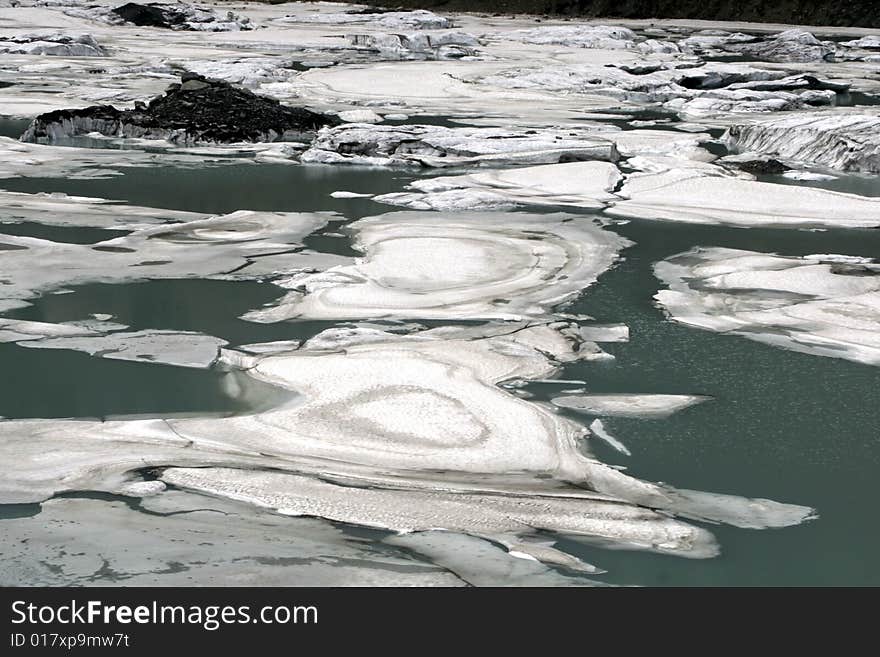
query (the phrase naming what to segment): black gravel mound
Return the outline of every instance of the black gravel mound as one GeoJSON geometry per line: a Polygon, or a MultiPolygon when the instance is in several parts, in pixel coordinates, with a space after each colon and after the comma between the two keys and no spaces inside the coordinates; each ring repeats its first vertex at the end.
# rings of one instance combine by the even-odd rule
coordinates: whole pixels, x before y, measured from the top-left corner
{"type": "Polygon", "coordinates": [[[189,73],[182,76],[181,83],[171,85],[164,95],[155,98],[147,104],[139,103],[132,110],[120,110],[111,106],[94,106],[82,109],[58,110],[37,116],[22,137],[22,141],[45,141],[97,132],[109,136],[118,136],[163,139],[185,143],[221,143],[295,140],[326,125],[337,125],[340,121],[335,117],[318,113],[302,108],[283,105],[278,101],[220,81],[189,73]]]}
{"type": "Polygon", "coordinates": [[[171,29],[185,22],[185,14],[168,5],[164,5],[155,3],[149,4],[128,3],[110,10],[115,14],[127,22],[140,26],[159,27],[171,29]]]}

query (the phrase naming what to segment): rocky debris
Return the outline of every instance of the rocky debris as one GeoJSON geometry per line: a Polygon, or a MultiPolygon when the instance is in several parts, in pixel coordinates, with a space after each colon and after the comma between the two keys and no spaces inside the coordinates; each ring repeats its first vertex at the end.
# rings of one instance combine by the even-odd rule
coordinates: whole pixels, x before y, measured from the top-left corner
{"type": "Polygon", "coordinates": [[[80,34],[74,35],[57,32],[43,32],[37,33],[6,36],[0,36],[0,53],[11,54],[41,55],[75,57],[100,57],[107,56],[108,52],[90,34],[80,34]]]}
{"type": "Polygon", "coordinates": [[[580,137],[566,131],[542,130],[507,130],[496,128],[451,128],[429,125],[409,125],[391,126],[354,123],[323,129],[301,159],[305,162],[336,164],[346,163],[384,166],[417,165],[432,167],[489,164],[544,164],[585,160],[617,161],[620,157],[613,141],[590,136],[580,137]]]}
{"type": "Polygon", "coordinates": [[[439,34],[431,34],[423,32],[413,33],[379,33],[346,35],[349,43],[357,49],[372,51],[386,58],[399,59],[428,59],[445,60],[476,56],[479,43],[475,36],[462,32],[446,32],[439,34]]]}
{"type": "Polygon", "coordinates": [[[729,147],[733,149],[770,155],[845,171],[857,171],[876,174],[880,172],[880,115],[860,112],[849,113],[839,111],[832,113],[801,113],[730,126],[724,137],[729,147]]]}
{"type": "Polygon", "coordinates": [[[56,140],[95,132],[111,137],[162,139],[181,144],[251,142],[297,141],[324,126],[338,125],[339,121],[336,117],[313,112],[303,108],[282,105],[279,101],[220,81],[190,73],[182,76],[181,83],[171,85],[165,93],[146,104],[137,102],[134,109],[122,110],[107,105],[68,110],[57,110],[36,117],[21,139],[25,141],[56,140]]]}
{"type": "Polygon", "coordinates": [[[156,27],[177,30],[206,31],[236,31],[254,29],[249,18],[238,15],[231,11],[227,12],[225,17],[220,17],[209,9],[180,3],[176,4],[164,4],[158,3],[140,4],[131,2],[110,10],[111,15],[125,22],[140,26],[156,27]]]}
{"type": "Polygon", "coordinates": [[[812,33],[798,29],[792,29],[780,33],[769,39],[761,39],[745,43],[730,42],[723,44],[722,48],[727,51],[750,56],[763,60],[790,62],[799,62],[822,61],[834,55],[836,48],[833,42],[821,42],[812,33]]]}
{"type": "Polygon", "coordinates": [[[775,158],[756,158],[745,160],[732,160],[732,163],[739,169],[753,175],[768,175],[781,174],[792,169],[775,158]]]}

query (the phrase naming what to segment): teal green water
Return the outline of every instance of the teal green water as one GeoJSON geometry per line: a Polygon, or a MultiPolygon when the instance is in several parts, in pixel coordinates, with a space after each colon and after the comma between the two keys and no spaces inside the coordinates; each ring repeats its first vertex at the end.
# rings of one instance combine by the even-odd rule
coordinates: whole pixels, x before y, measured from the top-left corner
{"type": "MultiPolygon", "coordinates": [[[[698,245],[721,246],[787,254],[832,253],[880,257],[880,231],[812,231],[727,228],[635,221],[611,227],[637,244],[571,307],[604,322],[624,322],[631,328],[631,342],[605,345],[615,361],[568,365],[562,378],[584,379],[592,392],[701,393],[714,399],[664,420],[606,419],[605,426],[629,447],[633,456],[625,457],[599,442],[590,445],[603,460],[627,466],[634,476],[687,488],[768,498],[816,507],[821,517],[799,527],[760,531],[714,526],[724,554],[706,561],[586,547],[561,539],[563,547],[610,571],[600,579],[611,583],[649,585],[879,585],[877,559],[880,549],[874,482],[880,467],[880,369],[846,361],[789,352],[735,336],[720,335],[668,322],[651,301],[660,285],[650,269],[655,262],[698,245]]],[[[234,411],[239,403],[225,395],[222,372],[98,359],[74,352],[25,349],[14,345],[0,345],[0,363],[17,376],[0,378],[0,415],[11,417],[51,417],[234,411]]],[[[408,180],[407,173],[360,169],[241,165],[199,170],[131,169],[121,178],[95,181],[35,180],[0,181],[0,186],[19,191],[56,191],[123,200],[138,204],[221,213],[241,208],[283,210],[335,209],[351,219],[393,210],[364,199],[332,200],[327,194],[338,189],[373,193],[398,190],[408,180]]],[[[239,321],[238,314],[274,299],[281,291],[268,283],[212,281],[149,281],[123,285],[83,285],[68,294],[47,295],[9,316],[58,322],[85,318],[90,313],[108,313],[134,328],[170,328],[202,331],[238,343],[309,337],[329,325],[321,322],[263,325],[239,321]]],[[[351,247],[344,238],[318,235],[309,241],[312,248],[347,253],[351,247]]],[[[42,229],[46,238],[67,241],[100,239],[100,235],[68,229],[42,229]]],[[[550,397],[563,386],[535,384],[528,388],[538,399],[550,397]]],[[[11,507],[0,512],[7,516],[24,511],[11,507]]],[[[0,232],[25,229],[0,224],[0,232]]],[[[589,424],[591,417],[571,415],[589,424]]]]}

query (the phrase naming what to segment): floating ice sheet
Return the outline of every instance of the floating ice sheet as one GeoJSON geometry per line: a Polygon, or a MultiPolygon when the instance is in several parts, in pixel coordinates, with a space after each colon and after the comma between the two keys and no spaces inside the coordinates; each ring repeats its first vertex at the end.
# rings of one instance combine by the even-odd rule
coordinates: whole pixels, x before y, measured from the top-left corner
{"type": "Polygon", "coordinates": [[[734,334],[788,349],[817,355],[843,358],[880,366],[880,265],[821,255],[800,258],[714,247],[702,247],[670,258],[655,265],[655,273],[670,289],[657,292],[656,300],[675,321],[709,330],[734,334]]]}
{"type": "Polygon", "coordinates": [[[161,363],[183,367],[206,368],[212,365],[218,356],[220,347],[228,343],[224,339],[193,332],[164,330],[144,330],[133,332],[116,332],[105,335],[63,336],[23,341],[21,346],[40,349],[65,349],[81,351],[107,359],[161,363]]]}
{"type": "Polygon", "coordinates": [[[4,191],[0,190],[0,219],[3,223],[32,222],[47,225],[104,228],[120,230],[133,230],[151,225],[175,222],[183,222],[207,218],[207,215],[174,210],[141,207],[112,202],[96,198],[70,196],[61,193],[41,194],[28,194],[4,191]]]}
{"type": "Polygon", "coordinates": [[[544,313],[551,307],[572,299],[615,262],[619,250],[629,244],[627,240],[599,227],[592,220],[560,214],[534,215],[515,213],[458,213],[448,216],[432,213],[398,212],[360,220],[349,226],[356,233],[356,246],[367,255],[352,265],[332,268],[317,274],[294,277],[277,284],[294,289],[275,306],[251,312],[245,317],[253,321],[272,322],[299,316],[328,319],[382,318],[510,318],[544,313]]]}
{"type": "MultiPolygon", "coordinates": [[[[325,225],[332,214],[280,213],[239,211],[231,214],[165,225],[143,227],[127,235],[93,244],[58,243],[30,237],[2,236],[4,285],[0,291],[0,303],[6,302],[7,307],[26,304],[28,299],[59,287],[94,282],[122,282],[162,278],[213,277],[261,278],[272,275],[311,269],[322,261],[329,266],[340,261],[339,257],[297,252],[304,237],[325,225]]],[[[52,210],[45,196],[15,196],[23,214],[35,219],[52,210]]],[[[136,222],[166,216],[182,218],[186,214],[142,208],[132,213],[136,222]]],[[[115,206],[88,202],[85,207],[94,207],[96,214],[89,220],[106,226],[115,206]]],[[[82,216],[83,206],[74,201],[68,210],[49,220],[60,224],[64,219],[82,216]]]]}
{"type": "Polygon", "coordinates": [[[674,413],[707,400],[705,396],[660,394],[579,394],[575,395],[562,395],[555,397],[550,401],[556,406],[581,412],[592,415],[603,416],[649,418],[665,418],[674,413]]]}
{"type": "MultiPolygon", "coordinates": [[[[38,516],[3,520],[0,544],[5,560],[0,582],[4,586],[145,586],[156,585],[191,586],[195,584],[221,586],[457,586],[463,583],[443,568],[346,536],[342,531],[321,520],[281,517],[228,501],[171,490],[136,509],[120,499],[59,498],[44,503],[38,516]]],[[[484,582],[503,583],[487,577],[484,582]]]]}
{"type": "Polygon", "coordinates": [[[416,191],[387,194],[375,197],[375,201],[422,210],[474,210],[503,208],[520,205],[568,205],[585,208],[603,208],[607,202],[617,198],[611,193],[622,178],[616,166],[607,162],[587,162],[564,163],[417,180],[408,186],[416,191]]]}
{"type": "Polygon", "coordinates": [[[707,175],[693,168],[629,175],[617,194],[626,199],[616,203],[604,212],[614,216],[695,223],[714,223],[739,226],[871,228],[880,226],[880,199],[798,186],[760,182],[737,178],[707,175]]]}

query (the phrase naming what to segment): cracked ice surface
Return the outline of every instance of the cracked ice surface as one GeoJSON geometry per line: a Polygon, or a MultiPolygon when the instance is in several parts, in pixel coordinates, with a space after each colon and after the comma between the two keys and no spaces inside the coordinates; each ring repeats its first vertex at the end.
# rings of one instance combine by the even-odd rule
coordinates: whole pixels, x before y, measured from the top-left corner
{"type": "Polygon", "coordinates": [[[535,215],[516,213],[457,213],[449,217],[422,212],[398,212],[360,220],[348,226],[356,234],[356,246],[367,256],[352,264],[276,282],[281,286],[295,289],[274,306],[245,315],[252,321],[269,322],[298,317],[342,319],[392,317],[445,319],[486,318],[518,319],[521,315],[545,314],[551,307],[572,299],[614,263],[619,251],[630,242],[586,219],[561,214],[535,215]]]}
{"type": "Polygon", "coordinates": [[[712,331],[729,333],[788,349],[816,355],[843,358],[873,365],[880,364],[880,265],[843,256],[823,255],[792,257],[715,247],[705,247],[680,254],[657,264],[654,273],[670,288],[656,293],[655,298],[671,318],[682,323],[712,331]]]}

